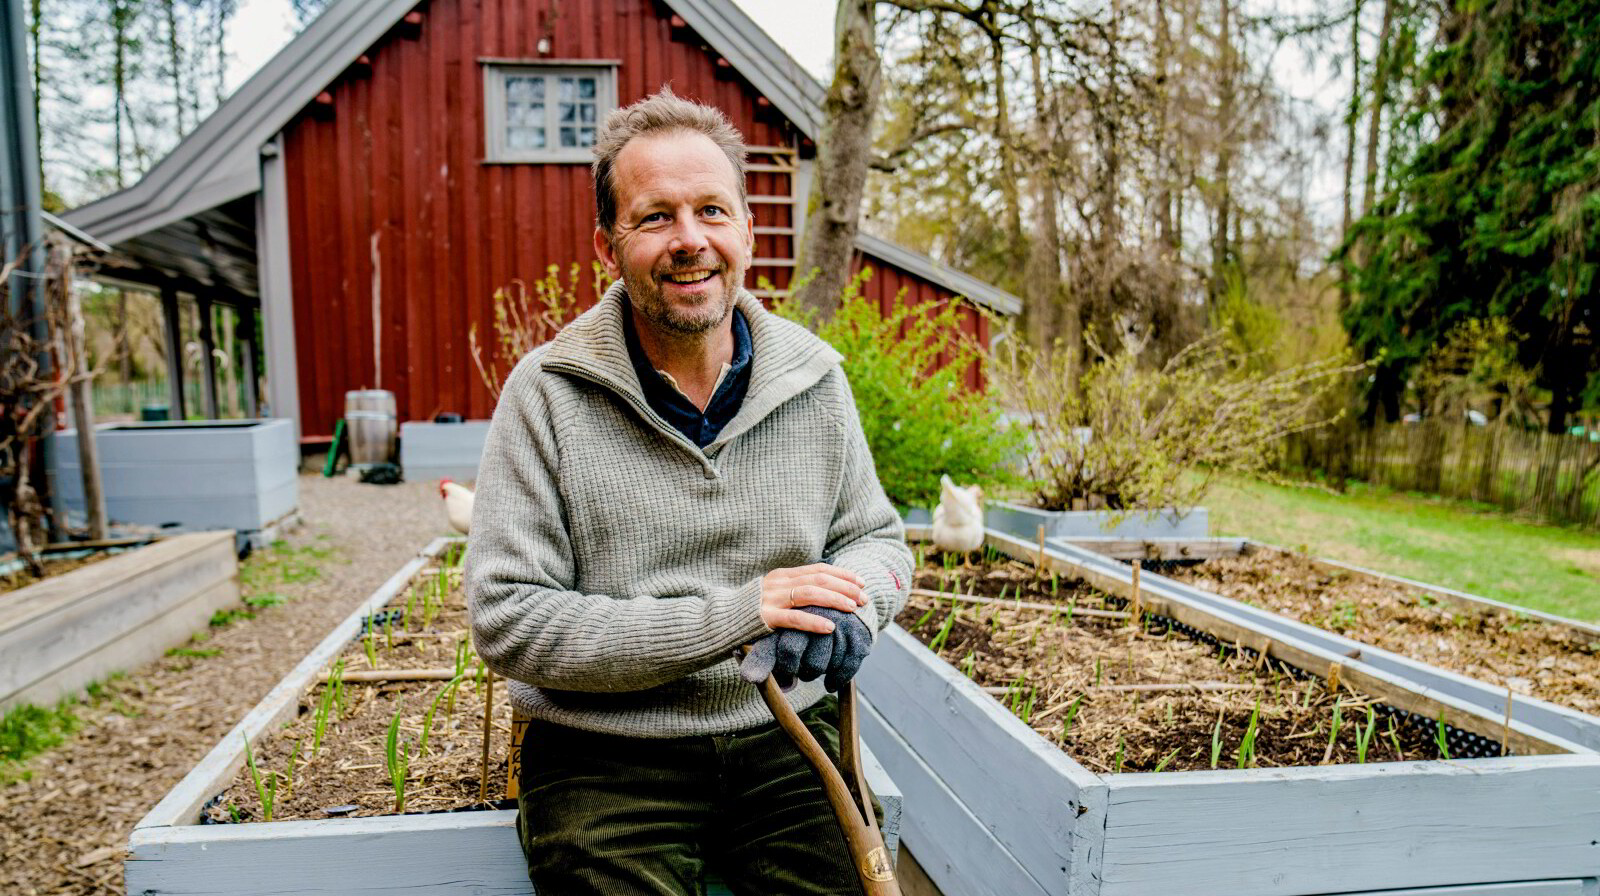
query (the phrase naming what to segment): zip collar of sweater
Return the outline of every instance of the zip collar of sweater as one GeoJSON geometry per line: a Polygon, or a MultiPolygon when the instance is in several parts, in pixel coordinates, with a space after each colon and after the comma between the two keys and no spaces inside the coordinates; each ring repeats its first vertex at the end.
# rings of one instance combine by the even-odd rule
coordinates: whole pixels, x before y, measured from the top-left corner
{"type": "MultiPolygon", "coordinates": [[[[704,458],[760,422],[775,409],[817,383],[843,359],[839,353],[802,326],[769,313],[755,297],[741,287],[735,295],[736,306],[744,315],[751,335],[753,360],[748,390],[740,408],[714,441],[704,447],[704,458]]],[[[667,435],[701,455],[701,450],[650,409],[628,351],[623,326],[628,293],[620,280],[607,290],[601,301],[561,330],[546,347],[541,362],[542,369],[576,375],[610,389],[638,408],[642,416],[667,435]]]]}

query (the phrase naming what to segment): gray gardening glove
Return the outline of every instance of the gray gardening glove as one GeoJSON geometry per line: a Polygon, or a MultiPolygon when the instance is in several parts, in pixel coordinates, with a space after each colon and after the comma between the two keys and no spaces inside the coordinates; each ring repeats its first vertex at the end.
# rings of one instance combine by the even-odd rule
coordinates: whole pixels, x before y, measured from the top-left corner
{"type": "Polygon", "coordinates": [[[745,680],[758,684],[770,674],[784,691],[791,689],[796,680],[810,681],[825,675],[825,689],[836,693],[856,674],[872,646],[871,632],[856,614],[810,605],[803,610],[830,620],[835,626],[833,633],[819,634],[790,629],[775,631],[758,640],[741,663],[740,672],[745,680]]]}

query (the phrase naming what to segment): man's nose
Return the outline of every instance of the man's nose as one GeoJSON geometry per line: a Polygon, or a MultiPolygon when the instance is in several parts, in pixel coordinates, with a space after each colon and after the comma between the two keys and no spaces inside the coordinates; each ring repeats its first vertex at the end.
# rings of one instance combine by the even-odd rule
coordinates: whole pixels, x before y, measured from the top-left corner
{"type": "Polygon", "coordinates": [[[699,254],[709,246],[704,226],[694,215],[679,216],[675,222],[668,249],[675,254],[699,254]]]}

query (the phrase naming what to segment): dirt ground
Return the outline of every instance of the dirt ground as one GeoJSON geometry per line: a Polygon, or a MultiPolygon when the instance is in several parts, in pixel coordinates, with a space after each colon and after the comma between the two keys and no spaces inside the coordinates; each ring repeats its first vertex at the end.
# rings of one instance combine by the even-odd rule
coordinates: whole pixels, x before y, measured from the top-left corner
{"type": "MultiPolygon", "coordinates": [[[[42,561],[46,578],[59,575],[91,565],[112,555],[105,552],[101,552],[82,557],[64,558],[45,556],[42,561]]],[[[23,588],[42,580],[24,567],[5,574],[0,574],[0,596],[23,588]]]]}
{"type": "MultiPolygon", "coordinates": [[[[341,654],[342,670],[357,673],[372,670],[459,670],[460,681],[421,681],[347,682],[333,693],[342,696],[343,712],[324,685],[302,696],[299,716],[282,730],[259,740],[252,749],[264,787],[278,774],[275,793],[269,789],[274,821],[328,818],[332,807],[340,818],[390,814],[397,808],[386,749],[390,722],[399,714],[396,735],[397,757],[407,756],[404,812],[422,812],[461,808],[479,804],[482,773],[483,701],[479,659],[471,651],[465,597],[458,574],[445,573],[451,578],[441,605],[432,598],[434,575],[423,577],[418,588],[399,595],[373,627],[371,638],[358,638],[341,654]],[[314,749],[319,714],[325,719],[320,749],[314,749]],[[293,757],[295,772],[287,787],[283,777],[293,757]],[[429,729],[425,747],[421,737],[424,724],[429,729]]],[[[504,798],[511,709],[503,682],[493,689],[487,798],[491,802],[504,798]]],[[[265,806],[247,767],[207,812],[216,822],[263,820],[265,806]]]]}
{"type": "Polygon", "coordinates": [[[1347,687],[1331,695],[1320,678],[1297,676],[1289,667],[1167,632],[1147,618],[1144,625],[1092,613],[1123,610],[1122,602],[1076,580],[1035,577],[1031,566],[1004,559],[951,570],[937,552],[929,554],[915,576],[918,589],[992,597],[997,602],[985,604],[914,594],[897,621],[913,635],[991,693],[1033,729],[1087,767],[1100,772],[1146,772],[1432,759],[1441,755],[1429,732],[1390,717],[1385,708],[1347,687]]]}
{"type": "Polygon", "coordinates": [[[1195,565],[1176,564],[1160,571],[1171,577],[1427,663],[1587,713],[1600,714],[1600,636],[1515,613],[1493,610],[1475,614],[1433,597],[1423,591],[1354,572],[1323,566],[1303,555],[1262,550],[1251,554],[1206,561],[1195,565]]]}
{"type": "Polygon", "coordinates": [[[433,482],[378,486],[311,475],[300,478],[300,503],[305,525],[276,550],[257,552],[241,568],[242,591],[260,607],[240,606],[228,624],[214,628],[182,654],[158,660],[107,683],[103,697],[77,709],[83,725],[69,741],[28,761],[26,778],[0,786],[0,894],[123,894],[122,852],[134,824],[334,626],[433,537],[450,532],[433,482]]]}

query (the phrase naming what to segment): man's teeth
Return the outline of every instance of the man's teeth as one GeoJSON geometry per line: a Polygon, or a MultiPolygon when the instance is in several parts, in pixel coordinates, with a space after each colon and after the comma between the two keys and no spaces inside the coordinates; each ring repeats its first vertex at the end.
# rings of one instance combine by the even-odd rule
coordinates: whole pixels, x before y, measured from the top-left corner
{"type": "Polygon", "coordinates": [[[678,283],[695,283],[709,278],[713,272],[707,271],[696,272],[677,274],[668,274],[668,279],[678,283]]]}

